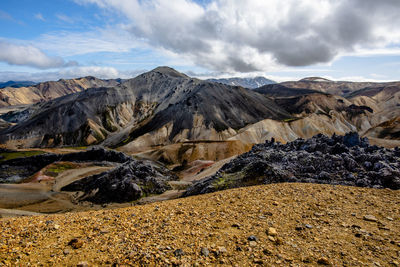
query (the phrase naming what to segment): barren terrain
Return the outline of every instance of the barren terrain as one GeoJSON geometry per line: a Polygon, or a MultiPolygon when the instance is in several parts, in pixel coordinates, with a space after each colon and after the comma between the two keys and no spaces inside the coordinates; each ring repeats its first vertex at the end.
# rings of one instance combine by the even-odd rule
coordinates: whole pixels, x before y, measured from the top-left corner
{"type": "Polygon", "coordinates": [[[399,266],[400,250],[400,192],[386,189],[377,189],[311,184],[295,184],[285,183],[235,189],[198,196],[120,209],[4,219],[0,219],[0,265],[85,265],[133,264],[138,265],[182,265],[200,264],[248,266],[262,265],[267,266],[314,266],[319,264],[337,266],[399,266]]]}

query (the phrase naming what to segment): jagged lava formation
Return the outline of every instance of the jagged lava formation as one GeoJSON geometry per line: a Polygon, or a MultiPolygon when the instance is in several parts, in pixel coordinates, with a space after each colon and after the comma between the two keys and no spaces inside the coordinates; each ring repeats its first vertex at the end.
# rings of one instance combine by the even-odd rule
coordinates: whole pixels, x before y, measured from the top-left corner
{"type": "Polygon", "coordinates": [[[97,162],[104,165],[111,164],[115,166],[110,170],[75,181],[62,188],[62,191],[80,191],[84,193],[76,200],[81,201],[89,201],[95,203],[104,203],[115,202],[119,203],[133,201],[150,194],[160,194],[171,188],[167,182],[178,178],[167,169],[151,161],[139,160],[134,159],[123,153],[101,148],[94,148],[88,151],[65,154],[54,154],[50,153],[24,158],[13,159],[3,162],[0,166],[0,183],[17,183],[22,182],[27,179],[46,166],[55,162],[97,162]]]}
{"type": "Polygon", "coordinates": [[[347,185],[363,187],[400,189],[400,148],[390,149],[369,145],[367,138],[360,138],[357,133],[350,133],[343,136],[334,135],[330,138],[320,134],[308,140],[299,139],[283,145],[270,140],[263,144],[255,145],[251,151],[241,155],[226,164],[214,175],[199,181],[187,189],[184,196],[196,195],[231,188],[261,184],[289,182],[297,182],[318,183],[338,185],[347,185]]]}

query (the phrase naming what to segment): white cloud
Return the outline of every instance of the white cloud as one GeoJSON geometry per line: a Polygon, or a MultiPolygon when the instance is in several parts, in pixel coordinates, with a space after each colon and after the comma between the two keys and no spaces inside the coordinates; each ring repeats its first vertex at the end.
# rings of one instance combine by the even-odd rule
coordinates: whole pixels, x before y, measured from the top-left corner
{"type": "Polygon", "coordinates": [[[11,65],[28,66],[41,69],[44,69],[73,66],[78,64],[75,62],[65,62],[62,58],[49,56],[39,49],[33,46],[29,45],[23,45],[13,44],[3,40],[0,40],[0,62],[5,62],[11,65]]]}
{"type": "Polygon", "coordinates": [[[291,66],[303,66],[331,62],[336,58],[349,53],[357,54],[358,50],[385,49],[388,45],[400,43],[400,0],[287,0],[283,1],[279,0],[212,0],[202,6],[192,0],[150,0],[146,1],[134,0],[74,0],[82,4],[96,4],[103,9],[113,10],[129,19],[130,23],[124,26],[136,39],[141,40],[158,49],[164,49],[175,55],[191,60],[194,64],[214,70],[248,72],[257,70],[270,71],[282,65],[291,66]]]}
{"type": "Polygon", "coordinates": [[[354,51],[350,53],[349,53],[345,55],[361,57],[382,56],[400,56],[400,48],[398,47],[393,47],[389,48],[385,48],[361,49],[357,49],[354,51]]]}
{"type": "Polygon", "coordinates": [[[3,20],[7,20],[14,21],[14,19],[11,15],[6,12],[2,10],[0,10],[0,19],[3,20]]]}
{"type": "Polygon", "coordinates": [[[21,21],[16,19],[8,13],[2,10],[0,10],[0,20],[4,20],[13,22],[17,23],[21,25],[25,25],[25,23],[21,21]]]}
{"type": "Polygon", "coordinates": [[[73,18],[68,16],[64,14],[56,14],[56,17],[60,20],[64,22],[72,24],[73,22],[74,24],[74,20],[73,18]]]}
{"type": "Polygon", "coordinates": [[[88,76],[92,76],[103,79],[110,79],[121,78],[126,79],[135,77],[140,74],[146,71],[142,70],[138,70],[120,71],[114,68],[110,67],[86,66],[76,67],[50,72],[45,71],[33,73],[29,72],[12,72],[6,71],[0,72],[0,81],[4,81],[15,80],[17,81],[26,80],[37,82],[64,79],[69,79],[83,77],[88,76]]]}
{"type": "Polygon", "coordinates": [[[35,40],[34,44],[44,50],[63,56],[69,56],[80,55],[99,52],[127,52],[132,49],[140,46],[137,41],[134,40],[131,35],[117,27],[113,28],[97,29],[92,31],[84,32],[75,32],[61,31],[44,34],[35,40]]]}
{"type": "Polygon", "coordinates": [[[34,15],[34,19],[35,18],[42,21],[46,21],[42,14],[41,13],[37,13],[34,15]]]}
{"type": "Polygon", "coordinates": [[[82,67],[71,68],[60,71],[56,73],[62,76],[61,77],[73,78],[80,77],[89,76],[93,76],[106,79],[119,78],[120,73],[117,69],[110,67],[87,66],[86,66],[82,67]]]}

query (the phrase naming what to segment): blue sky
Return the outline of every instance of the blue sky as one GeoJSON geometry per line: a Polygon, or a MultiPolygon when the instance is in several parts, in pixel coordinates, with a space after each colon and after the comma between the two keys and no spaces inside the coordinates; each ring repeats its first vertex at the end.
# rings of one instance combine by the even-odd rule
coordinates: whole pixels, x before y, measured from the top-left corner
{"type": "Polygon", "coordinates": [[[0,6],[0,81],[13,80],[28,80],[41,81],[92,75],[102,78],[128,78],[161,65],[167,65],[199,77],[255,76],[260,75],[280,81],[298,79],[309,76],[320,76],[338,80],[400,80],[400,33],[399,26],[400,2],[389,0],[376,1],[368,0],[284,0],[243,1],[235,0],[177,0],[173,1],[163,0],[56,0],[48,1],[18,0],[2,0],[0,6]]]}

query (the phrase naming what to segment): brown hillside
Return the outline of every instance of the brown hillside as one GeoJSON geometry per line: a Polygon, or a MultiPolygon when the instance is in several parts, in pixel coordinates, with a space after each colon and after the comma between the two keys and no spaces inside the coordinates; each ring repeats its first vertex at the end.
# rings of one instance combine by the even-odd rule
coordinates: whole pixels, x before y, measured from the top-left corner
{"type": "Polygon", "coordinates": [[[0,265],[10,266],[15,265],[25,266],[32,265],[74,266],[113,265],[162,266],[178,265],[187,266],[196,265],[257,266],[314,266],[318,265],[347,266],[398,266],[400,255],[400,191],[310,184],[272,184],[263,186],[236,189],[216,193],[122,209],[5,219],[0,220],[0,265]]]}

